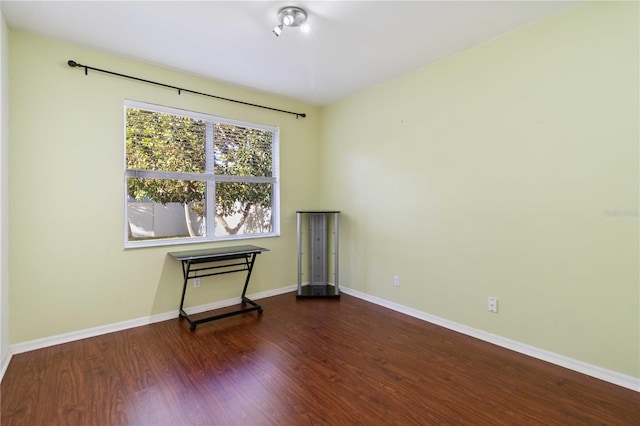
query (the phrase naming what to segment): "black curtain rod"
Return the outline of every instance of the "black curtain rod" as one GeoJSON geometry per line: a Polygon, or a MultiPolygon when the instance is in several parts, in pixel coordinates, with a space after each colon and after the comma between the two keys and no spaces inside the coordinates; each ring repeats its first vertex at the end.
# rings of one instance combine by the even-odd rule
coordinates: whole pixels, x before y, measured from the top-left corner
{"type": "Polygon", "coordinates": [[[88,75],[88,70],[92,70],[133,80],[156,85],[176,90],[181,94],[181,92],[186,92],[231,102],[284,113],[294,115],[298,118],[301,117],[305,118],[307,114],[288,111],[265,106],[232,99],[209,94],[182,88],[136,77],[110,71],[89,66],[80,64],[72,60],[68,60],[68,65],[73,68],[77,67],[84,68],[85,72],[85,75],[88,75]]]}

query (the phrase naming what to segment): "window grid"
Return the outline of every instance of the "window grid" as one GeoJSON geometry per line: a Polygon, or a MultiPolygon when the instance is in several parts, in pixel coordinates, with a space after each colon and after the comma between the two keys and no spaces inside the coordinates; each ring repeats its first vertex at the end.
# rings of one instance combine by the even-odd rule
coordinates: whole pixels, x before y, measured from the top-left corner
{"type": "MultiPolygon", "coordinates": [[[[136,146],[125,131],[125,203],[125,247],[136,247],[203,242],[279,235],[279,209],[278,154],[279,130],[273,127],[227,119],[210,115],[132,101],[125,101],[125,129],[129,131],[126,111],[132,109],[149,112],[151,117],[156,118],[156,113],[185,118],[194,121],[203,121],[205,125],[205,162],[203,172],[159,170],[152,168],[128,168],[129,146],[136,146]],[[204,182],[204,214],[201,218],[204,235],[183,237],[170,235],[165,237],[133,237],[131,205],[142,201],[137,198],[132,201],[129,184],[130,179],[162,179],[178,182],[204,182]],[[237,168],[236,174],[216,174],[216,149],[229,151],[227,171],[237,168]],[[245,223],[240,229],[241,233],[223,234],[219,222],[226,223],[230,212],[241,216],[237,223],[245,223]],[[223,183],[236,183],[240,185],[222,186],[236,188],[238,194],[230,192],[219,203],[216,199],[216,187],[223,183]],[[216,127],[242,137],[228,141],[215,141],[216,127]],[[246,208],[251,198],[242,198],[243,194],[267,202],[271,205],[252,204],[250,209],[246,208]],[[248,220],[245,210],[249,210],[252,217],[248,220]],[[263,166],[271,157],[268,169],[263,166]],[[258,172],[257,176],[245,174],[249,172],[258,172]],[[260,223],[259,217],[269,222],[260,223]],[[269,143],[262,143],[264,138],[269,143]]],[[[185,139],[185,148],[177,148],[178,156],[184,154],[187,162],[192,160],[189,155],[199,156],[188,151],[193,142],[185,139]]],[[[158,199],[151,198],[147,203],[152,202],[154,207],[159,206],[158,199]]],[[[188,210],[192,207],[185,207],[186,222],[190,222],[188,210]]],[[[162,159],[161,164],[170,163],[172,159],[162,159]]],[[[238,232],[237,225],[226,228],[238,232]]],[[[152,212],[154,232],[156,219],[152,212]]],[[[155,142],[149,142],[152,147],[155,142]]]]}

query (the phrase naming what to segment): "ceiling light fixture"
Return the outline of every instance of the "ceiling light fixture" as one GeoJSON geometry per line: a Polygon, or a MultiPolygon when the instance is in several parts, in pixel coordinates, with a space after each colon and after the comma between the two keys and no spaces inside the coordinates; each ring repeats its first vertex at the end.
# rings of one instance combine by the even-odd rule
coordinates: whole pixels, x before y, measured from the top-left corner
{"type": "Polygon", "coordinates": [[[282,8],[278,11],[277,18],[278,25],[273,29],[273,33],[277,36],[281,34],[284,26],[291,27],[300,27],[301,31],[305,33],[309,32],[309,25],[306,23],[307,19],[307,12],[300,8],[293,6],[289,6],[282,8]]]}

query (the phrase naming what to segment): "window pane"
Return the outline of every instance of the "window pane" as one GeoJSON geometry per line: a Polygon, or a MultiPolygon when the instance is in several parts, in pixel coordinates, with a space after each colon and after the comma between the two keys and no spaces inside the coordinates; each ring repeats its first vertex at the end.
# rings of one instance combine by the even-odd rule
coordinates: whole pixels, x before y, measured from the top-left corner
{"type": "Polygon", "coordinates": [[[200,181],[188,181],[161,179],[149,179],[127,178],[127,185],[128,194],[127,211],[129,241],[175,238],[192,238],[204,236],[206,231],[205,214],[205,183],[200,181]]]}
{"type": "Polygon", "coordinates": [[[125,157],[126,195],[125,246],[130,247],[232,239],[237,236],[270,236],[278,232],[278,201],[273,195],[278,193],[278,148],[279,130],[275,127],[227,119],[206,114],[132,101],[125,101],[125,157]]]}
{"type": "Polygon", "coordinates": [[[216,236],[255,234],[269,233],[273,231],[272,220],[272,184],[267,183],[218,182],[216,186],[216,236]]]}
{"type": "Polygon", "coordinates": [[[272,177],[272,144],[273,132],[223,123],[214,123],[214,137],[215,173],[222,175],[272,177]]]}
{"type": "Polygon", "coordinates": [[[205,151],[206,125],[204,121],[185,117],[133,108],[126,108],[126,169],[180,172],[190,172],[205,173],[205,151]]]}

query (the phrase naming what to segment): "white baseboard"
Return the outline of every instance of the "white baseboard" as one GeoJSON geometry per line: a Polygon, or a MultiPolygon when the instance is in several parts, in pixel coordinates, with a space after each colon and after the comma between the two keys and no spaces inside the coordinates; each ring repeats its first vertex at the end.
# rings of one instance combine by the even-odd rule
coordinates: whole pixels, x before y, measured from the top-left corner
{"type": "Polygon", "coordinates": [[[611,383],[636,391],[640,393],[640,379],[580,361],[555,353],[509,339],[445,319],[399,304],[369,295],[349,288],[341,287],[341,292],[390,309],[443,327],[526,355],[587,375],[611,383]]]}
{"type": "MultiPolygon", "coordinates": [[[[390,309],[499,346],[587,375],[636,391],[640,393],[640,379],[603,368],[535,347],[457,323],[402,305],[369,295],[349,288],[341,287],[341,292],[390,309]]],[[[12,355],[83,339],[172,319],[178,318],[178,310],[169,312],[63,334],[10,345],[8,353],[3,355],[0,368],[0,381],[3,376],[9,364],[12,355]]],[[[239,297],[184,309],[189,315],[234,305],[240,303],[239,297]]],[[[297,285],[293,285],[258,293],[247,296],[251,299],[257,300],[297,290],[297,285]]]]}
{"type": "MultiPolygon", "coordinates": [[[[185,312],[190,315],[235,305],[241,303],[241,298],[238,297],[233,298],[198,306],[187,308],[185,308],[185,312]]],[[[297,289],[297,285],[293,285],[291,286],[283,287],[278,289],[262,292],[251,295],[247,295],[248,298],[252,300],[257,300],[286,293],[291,292],[297,289]]],[[[177,310],[176,315],[177,317],[177,310]]]]}
{"type": "Polygon", "coordinates": [[[4,373],[5,373],[11,360],[12,354],[10,350],[6,350],[2,355],[0,361],[0,382],[3,376],[4,378],[4,373]]]}
{"type": "Polygon", "coordinates": [[[170,312],[149,316],[101,326],[91,328],[33,340],[10,345],[11,354],[18,354],[47,347],[79,340],[119,331],[163,321],[178,317],[178,310],[170,312]]]}
{"type": "MultiPolygon", "coordinates": [[[[10,354],[17,354],[47,347],[119,331],[163,321],[173,319],[178,317],[178,310],[168,312],[121,322],[91,328],[29,341],[10,345],[10,354]]],[[[194,314],[211,310],[222,308],[240,303],[240,297],[238,297],[213,303],[186,308],[185,311],[189,314],[194,314]]],[[[261,292],[246,296],[253,300],[257,300],[293,291],[298,287],[294,285],[261,292]]]]}

